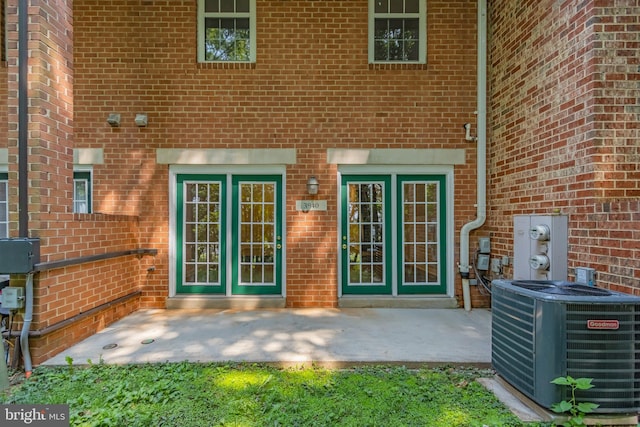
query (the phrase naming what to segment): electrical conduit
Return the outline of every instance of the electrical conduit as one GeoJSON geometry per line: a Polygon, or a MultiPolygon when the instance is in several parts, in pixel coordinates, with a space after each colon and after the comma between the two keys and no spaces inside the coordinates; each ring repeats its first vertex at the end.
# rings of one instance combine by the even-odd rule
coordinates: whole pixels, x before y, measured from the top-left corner
{"type": "Polygon", "coordinates": [[[33,273],[28,273],[25,289],[25,311],[23,325],[20,337],[20,343],[24,361],[25,374],[26,378],[30,378],[32,371],[32,363],[29,348],[29,332],[33,316],[33,273]]]}
{"type": "Polygon", "coordinates": [[[471,311],[471,305],[469,275],[469,236],[470,232],[482,226],[486,218],[486,101],[487,37],[487,0],[478,0],[477,10],[478,20],[477,25],[478,29],[477,84],[477,125],[478,129],[477,140],[477,189],[476,218],[462,226],[460,233],[460,256],[459,269],[462,280],[464,307],[466,311],[471,311]]]}

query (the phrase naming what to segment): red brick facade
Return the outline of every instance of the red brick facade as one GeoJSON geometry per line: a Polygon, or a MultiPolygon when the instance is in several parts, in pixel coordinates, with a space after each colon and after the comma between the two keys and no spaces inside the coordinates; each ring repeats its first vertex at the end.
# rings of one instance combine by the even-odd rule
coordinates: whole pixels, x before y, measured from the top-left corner
{"type": "Polygon", "coordinates": [[[491,16],[489,147],[489,227],[495,236],[494,245],[498,253],[509,255],[512,248],[511,215],[561,212],[569,216],[569,276],[580,265],[598,270],[597,285],[633,294],[640,294],[640,202],[640,127],[639,123],[640,3],[636,1],[538,2],[523,2],[492,1],[491,16]]]}
{"type": "MultiPolygon", "coordinates": [[[[286,306],[291,307],[336,307],[339,303],[338,166],[327,161],[327,149],[464,150],[464,161],[453,165],[452,226],[451,295],[461,300],[461,281],[457,271],[460,228],[476,215],[476,144],[465,141],[462,123],[475,123],[477,72],[477,3],[471,0],[427,1],[427,64],[373,65],[368,62],[368,1],[256,1],[257,62],[248,64],[197,63],[196,0],[74,0],[44,0],[30,8],[30,235],[41,238],[44,262],[140,248],[158,249],[156,257],[128,256],[39,272],[36,291],[33,353],[36,362],[46,359],[118,318],[141,307],[164,307],[170,292],[170,218],[172,214],[169,165],[157,162],[158,149],[295,149],[296,162],[286,165],[286,306]],[[103,161],[93,165],[93,214],[72,214],[73,149],[102,149],[103,161]],[[318,198],[327,201],[327,211],[301,212],[295,202],[306,198],[306,181],[311,174],[321,182],[318,198]],[[115,111],[121,115],[121,127],[108,126],[106,117],[115,111]],[[133,124],[137,112],[149,115],[147,128],[133,124]],[[41,332],[71,318],[80,319],[50,333],[41,332]]],[[[595,1],[491,2],[489,9],[488,213],[487,225],[471,235],[471,249],[475,252],[477,237],[492,234],[492,256],[512,255],[512,215],[522,213],[550,213],[557,209],[570,216],[569,275],[580,264],[598,269],[598,284],[636,294],[640,289],[638,206],[640,176],[638,170],[638,4],[610,9],[595,1]]],[[[8,136],[12,236],[17,235],[17,61],[15,0],[8,0],[9,48],[6,75],[0,86],[7,102],[0,106],[0,131],[8,136]]],[[[487,306],[489,300],[472,288],[472,306],[487,306]]]]}

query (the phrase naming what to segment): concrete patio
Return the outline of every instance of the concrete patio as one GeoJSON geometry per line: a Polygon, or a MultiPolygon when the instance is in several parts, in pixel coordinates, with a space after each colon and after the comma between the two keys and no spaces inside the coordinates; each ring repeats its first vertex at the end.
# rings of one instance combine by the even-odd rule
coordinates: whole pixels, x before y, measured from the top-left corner
{"type": "Polygon", "coordinates": [[[364,363],[401,363],[407,365],[442,364],[459,364],[489,367],[491,359],[491,316],[489,310],[477,309],[467,312],[461,309],[315,309],[274,309],[239,311],[227,310],[143,310],[132,314],[45,362],[46,365],[65,365],[67,356],[73,358],[75,364],[101,361],[118,364],[131,363],[193,361],[240,361],[273,363],[283,365],[315,364],[329,366],[345,366],[364,363]]]}

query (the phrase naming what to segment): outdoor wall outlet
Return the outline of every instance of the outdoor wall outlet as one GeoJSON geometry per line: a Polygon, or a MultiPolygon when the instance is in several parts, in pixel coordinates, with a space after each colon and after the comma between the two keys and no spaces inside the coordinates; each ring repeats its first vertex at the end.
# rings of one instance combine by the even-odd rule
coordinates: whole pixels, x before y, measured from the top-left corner
{"type": "Polygon", "coordinates": [[[500,273],[501,269],[501,259],[497,258],[495,258],[491,260],[491,272],[496,273],[500,273]]]}

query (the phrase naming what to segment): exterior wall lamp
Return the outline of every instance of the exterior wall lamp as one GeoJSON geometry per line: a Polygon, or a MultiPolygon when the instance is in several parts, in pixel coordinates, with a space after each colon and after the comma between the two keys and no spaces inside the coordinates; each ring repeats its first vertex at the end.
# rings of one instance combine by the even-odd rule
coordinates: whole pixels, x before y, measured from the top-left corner
{"type": "Polygon", "coordinates": [[[107,119],[108,124],[112,127],[119,127],[120,125],[120,114],[116,113],[110,113],[107,119]]]}
{"type": "Polygon", "coordinates": [[[319,186],[319,182],[315,176],[310,176],[307,182],[307,191],[309,195],[314,195],[318,194],[319,186]]]}

